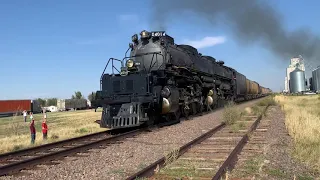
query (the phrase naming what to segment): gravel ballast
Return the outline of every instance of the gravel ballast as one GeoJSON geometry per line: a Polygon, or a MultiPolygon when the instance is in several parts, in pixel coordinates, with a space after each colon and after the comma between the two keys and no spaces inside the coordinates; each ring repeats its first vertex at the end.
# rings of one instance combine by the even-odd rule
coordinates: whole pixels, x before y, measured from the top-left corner
{"type": "MultiPolygon", "coordinates": [[[[267,127],[267,131],[264,135],[263,140],[263,144],[259,149],[262,153],[243,152],[237,164],[235,169],[231,173],[231,180],[242,178],[251,179],[274,180],[290,180],[295,178],[298,179],[312,179],[319,178],[320,176],[315,174],[311,174],[309,169],[301,163],[292,157],[292,151],[294,147],[293,140],[289,135],[286,128],[285,123],[285,115],[279,106],[270,106],[267,111],[266,116],[262,118],[261,123],[265,122],[268,126],[267,127]],[[246,161],[241,161],[242,159],[248,157],[246,161]]],[[[250,140],[246,146],[250,146],[251,143],[250,140]]]]}
{"type": "MultiPolygon", "coordinates": [[[[104,149],[94,149],[85,154],[88,156],[78,157],[73,157],[62,159],[62,161],[55,165],[46,165],[44,168],[31,170],[29,175],[21,176],[14,176],[0,177],[0,179],[110,179],[108,180],[124,179],[146,166],[152,163],[174,149],[179,147],[201,135],[221,123],[223,109],[219,109],[212,113],[197,117],[187,121],[182,121],[181,123],[161,128],[156,129],[151,132],[141,134],[136,136],[136,137],[125,140],[121,143],[108,146],[104,149]]],[[[243,110],[244,108],[252,105],[262,99],[258,99],[238,105],[239,108],[243,110]]]]}
{"type": "Polygon", "coordinates": [[[267,137],[269,148],[267,148],[265,153],[265,157],[268,163],[264,168],[267,175],[273,179],[293,179],[295,175],[297,179],[309,179],[320,178],[319,174],[311,174],[309,169],[301,163],[291,156],[294,147],[293,140],[289,135],[285,125],[285,115],[279,106],[275,106],[270,108],[269,115],[269,119],[271,119],[270,129],[268,130],[267,137]]]}

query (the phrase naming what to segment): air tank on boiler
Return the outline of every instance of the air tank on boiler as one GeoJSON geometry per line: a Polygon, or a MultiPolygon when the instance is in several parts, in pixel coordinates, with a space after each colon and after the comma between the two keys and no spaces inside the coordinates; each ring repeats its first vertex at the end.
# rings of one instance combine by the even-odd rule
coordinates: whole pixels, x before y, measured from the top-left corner
{"type": "Polygon", "coordinates": [[[305,83],[305,72],[300,70],[297,67],[295,70],[290,73],[290,85],[289,83],[290,88],[290,92],[293,93],[298,93],[306,90],[305,83]]]}

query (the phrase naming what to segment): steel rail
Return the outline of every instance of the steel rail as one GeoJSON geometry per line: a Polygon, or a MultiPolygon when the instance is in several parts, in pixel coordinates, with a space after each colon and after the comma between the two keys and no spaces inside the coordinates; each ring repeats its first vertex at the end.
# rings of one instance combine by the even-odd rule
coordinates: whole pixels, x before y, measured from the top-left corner
{"type": "MultiPolygon", "coordinates": [[[[210,130],[197,138],[193,140],[181,147],[179,149],[178,157],[179,157],[183,154],[189,149],[193,146],[199,143],[200,143],[210,137],[215,133],[217,132],[226,126],[226,124],[225,123],[221,123],[221,124],[210,130]]],[[[134,174],[127,178],[127,180],[133,180],[140,177],[150,177],[153,175],[154,175],[156,169],[161,168],[165,166],[165,162],[166,158],[164,157],[162,157],[162,158],[153,163],[140,171],[134,174]]]]}
{"type": "Polygon", "coordinates": [[[74,141],[78,141],[80,140],[93,138],[97,136],[106,135],[111,131],[109,130],[105,131],[100,132],[77,137],[55,142],[38,146],[36,146],[11,152],[0,154],[0,162],[4,160],[12,158],[12,156],[22,156],[26,154],[31,154],[31,152],[40,151],[49,149],[57,147],[62,146],[69,144],[74,141]]]}
{"type": "MultiPolygon", "coordinates": [[[[256,129],[262,118],[262,114],[263,114],[264,114],[269,106],[269,105],[264,109],[263,113],[260,115],[258,117],[246,133],[237,144],[236,146],[221,166],[215,175],[212,179],[215,180],[219,180],[219,179],[233,163],[238,154],[240,153],[245,145],[249,139],[249,134],[251,134],[256,129]]],[[[139,178],[146,177],[146,178],[150,177],[154,175],[156,170],[164,167],[166,158],[162,156],[162,158],[136,173],[128,177],[127,176],[127,180],[133,180],[137,178],[139,178]]],[[[200,143],[210,137],[217,132],[226,126],[225,122],[220,124],[206,133],[193,140],[190,142],[179,148],[179,150],[177,158],[178,158],[182,155],[189,149],[193,146],[200,143]]]]}
{"type": "Polygon", "coordinates": [[[268,105],[257,119],[251,126],[247,133],[244,135],[237,145],[233,150],[228,157],[220,167],[216,174],[215,175],[212,179],[215,180],[219,180],[227,171],[232,169],[233,168],[232,166],[234,163],[238,155],[242,150],[243,148],[247,143],[249,139],[249,135],[256,129],[262,118],[262,116],[266,111],[269,106],[270,105],[268,105]]]}
{"type": "Polygon", "coordinates": [[[62,158],[71,154],[73,154],[86,151],[95,147],[113,142],[128,137],[126,136],[131,136],[143,131],[143,129],[139,129],[117,135],[102,139],[85,144],[69,148],[55,152],[43,155],[42,155],[32,158],[20,161],[6,165],[0,167],[0,176],[7,175],[11,173],[17,172],[24,169],[28,168],[28,167],[40,164],[57,159],[62,158]]]}

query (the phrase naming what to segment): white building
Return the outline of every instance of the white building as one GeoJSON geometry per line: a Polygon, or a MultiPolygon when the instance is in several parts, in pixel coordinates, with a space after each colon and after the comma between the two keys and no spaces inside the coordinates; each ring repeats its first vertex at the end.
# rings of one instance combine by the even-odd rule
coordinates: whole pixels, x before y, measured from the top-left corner
{"type": "Polygon", "coordinates": [[[289,66],[286,70],[285,84],[285,88],[284,92],[289,92],[289,87],[290,73],[296,69],[297,66],[299,70],[305,71],[305,67],[303,58],[301,57],[303,56],[297,56],[299,57],[295,57],[291,58],[291,60],[289,66]]]}
{"type": "Polygon", "coordinates": [[[57,112],[58,110],[59,109],[55,106],[48,106],[50,107],[45,107],[46,110],[52,112],[57,112]]]}
{"type": "Polygon", "coordinates": [[[91,101],[89,100],[87,100],[87,104],[90,108],[91,106],[91,101]]]}

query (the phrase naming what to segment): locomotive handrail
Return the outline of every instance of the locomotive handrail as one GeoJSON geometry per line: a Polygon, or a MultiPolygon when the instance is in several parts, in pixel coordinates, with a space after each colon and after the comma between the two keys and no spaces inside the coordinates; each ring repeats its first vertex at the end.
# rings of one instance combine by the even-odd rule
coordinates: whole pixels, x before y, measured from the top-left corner
{"type": "Polygon", "coordinates": [[[151,60],[149,68],[149,73],[151,69],[156,63],[157,61],[158,63],[157,55],[158,55],[162,56],[163,60],[162,64],[161,65],[158,69],[164,65],[165,61],[165,57],[162,53],[161,55],[161,51],[157,51],[159,52],[150,52],[137,55],[133,56],[125,57],[123,58],[122,63],[127,59],[138,57],[142,57],[142,60],[144,69],[146,69],[144,62],[144,60],[143,56],[147,55],[151,55],[151,54],[153,55],[151,60]],[[156,56],[156,60],[153,64],[154,56],[156,56]]]}
{"type": "MultiPolygon", "coordinates": [[[[114,74],[114,68],[120,75],[120,71],[114,66],[114,62],[112,61],[117,61],[121,63],[121,67],[125,66],[124,65],[124,61],[127,59],[138,57],[139,57],[152,54],[153,55],[151,60],[149,68],[149,73],[151,69],[158,61],[157,55],[158,57],[158,55],[162,56],[163,60],[162,64],[161,65],[158,69],[164,65],[165,63],[165,56],[159,51],[157,52],[151,52],[140,54],[138,55],[125,57],[121,60],[114,58],[110,58],[107,63],[104,69],[100,78],[100,90],[102,90],[102,83],[103,75],[104,75],[107,68],[111,60],[112,68],[112,74],[114,74]],[[153,64],[154,58],[156,58],[156,60],[153,64]]],[[[144,58],[142,58],[142,61],[143,65],[145,71],[146,69],[146,68],[144,64],[144,58]]]]}
{"type": "Polygon", "coordinates": [[[119,74],[120,72],[114,65],[113,61],[115,60],[120,62],[122,67],[123,65],[123,61],[115,58],[110,58],[107,63],[104,69],[100,78],[100,88],[102,91],[102,82],[103,76],[105,72],[105,71],[107,68],[111,60],[112,68],[112,74],[114,74],[114,69],[118,71],[119,74]]]}

